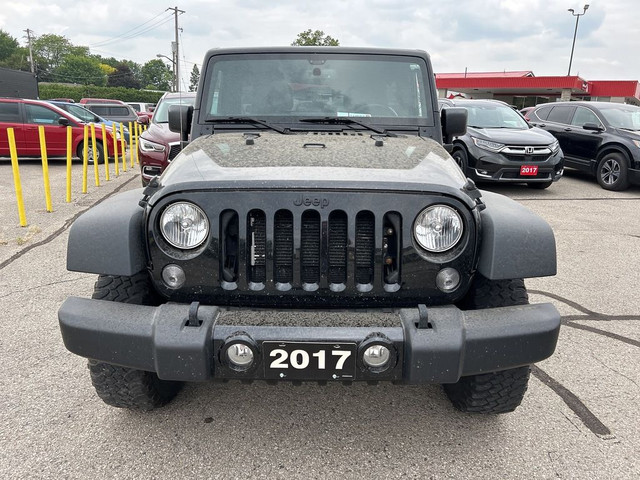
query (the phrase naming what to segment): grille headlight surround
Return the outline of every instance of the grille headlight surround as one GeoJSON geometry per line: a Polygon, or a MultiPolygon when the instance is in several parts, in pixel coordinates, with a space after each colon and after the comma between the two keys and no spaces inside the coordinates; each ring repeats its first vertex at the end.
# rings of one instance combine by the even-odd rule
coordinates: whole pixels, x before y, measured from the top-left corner
{"type": "Polygon", "coordinates": [[[139,140],[139,146],[141,151],[146,152],[164,152],[166,148],[164,145],[145,139],[141,137],[139,140]]]}
{"type": "Polygon", "coordinates": [[[475,145],[480,148],[494,152],[499,152],[505,148],[505,144],[500,143],[478,138],[476,137],[471,137],[475,145]]]}
{"type": "Polygon", "coordinates": [[[188,202],[177,202],[168,206],[162,213],[159,224],[161,233],[164,239],[171,245],[177,248],[186,250],[195,248],[202,244],[207,238],[209,231],[209,222],[207,217],[203,210],[195,204],[188,202]]]}
{"type": "Polygon", "coordinates": [[[442,253],[451,249],[457,245],[461,239],[464,231],[463,221],[461,215],[453,208],[447,205],[437,204],[428,207],[421,211],[414,223],[414,237],[419,246],[425,250],[432,253],[442,253]]]}

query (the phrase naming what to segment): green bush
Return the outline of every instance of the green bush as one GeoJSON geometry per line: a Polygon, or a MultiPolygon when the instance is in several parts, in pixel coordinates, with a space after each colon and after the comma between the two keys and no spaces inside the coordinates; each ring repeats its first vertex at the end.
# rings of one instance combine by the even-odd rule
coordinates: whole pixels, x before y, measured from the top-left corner
{"type": "Polygon", "coordinates": [[[46,100],[56,98],[71,98],[77,102],[82,98],[102,98],[115,99],[127,102],[135,102],[156,103],[165,92],[146,90],[140,90],[121,87],[101,87],[93,85],[74,85],[50,83],[39,83],[39,99],[46,100]]]}

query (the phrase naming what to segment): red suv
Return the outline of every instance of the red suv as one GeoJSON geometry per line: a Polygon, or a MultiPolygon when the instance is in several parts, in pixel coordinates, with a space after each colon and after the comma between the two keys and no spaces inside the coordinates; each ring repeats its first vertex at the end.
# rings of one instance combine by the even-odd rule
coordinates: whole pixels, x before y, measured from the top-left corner
{"type": "MultiPolygon", "coordinates": [[[[41,155],[39,135],[39,125],[44,126],[48,157],[66,156],[67,150],[67,140],[66,126],[72,126],[72,148],[76,156],[82,158],[83,154],[83,147],[84,124],[78,118],[51,104],[43,101],[26,99],[0,98],[0,156],[10,156],[7,128],[13,128],[15,137],[18,156],[30,156],[37,157],[41,155]]],[[[103,163],[104,155],[101,128],[96,128],[96,156],[99,163],[103,163]]],[[[113,141],[107,142],[108,155],[113,155],[113,141]]],[[[89,142],[89,159],[92,163],[94,157],[91,142],[89,142]]],[[[118,142],[114,142],[120,154],[118,142]]]]}
{"type": "Polygon", "coordinates": [[[139,156],[141,171],[142,183],[145,187],[154,176],[160,175],[181,150],[180,134],[170,131],[168,125],[168,110],[170,105],[194,105],[196,94],[193,92],[185,93],[166,93],[158,102],[148,129],[141,134],[139,144],[139,156]]]}

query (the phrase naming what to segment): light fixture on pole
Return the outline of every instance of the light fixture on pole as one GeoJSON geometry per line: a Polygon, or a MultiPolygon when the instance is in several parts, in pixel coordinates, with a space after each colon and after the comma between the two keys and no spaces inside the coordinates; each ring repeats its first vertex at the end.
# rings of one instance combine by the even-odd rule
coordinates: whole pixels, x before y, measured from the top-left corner
{"type": "Polygon", "coordinates": [[[177,82],[176,69],[176,64],[175,60],[165,55],[161,54],[156,54],[157,59],[158,58],[164,58],[170,61],[172,65],[172,91],[174,92],[178,91],[177,86],[178,86],[177,82]]]}
{"type": "Polygon", "coordinates": [[[586,3],[583,8],[583,13],[575,13],[574,9],[567,9],[571,14],[576,17],[576,21],[574,33],[572,46],[569,64],[567,76],[570,76],[570,74],[575,44],[579,20],[580,16],[584,15],[589,7],[586,3]]]}

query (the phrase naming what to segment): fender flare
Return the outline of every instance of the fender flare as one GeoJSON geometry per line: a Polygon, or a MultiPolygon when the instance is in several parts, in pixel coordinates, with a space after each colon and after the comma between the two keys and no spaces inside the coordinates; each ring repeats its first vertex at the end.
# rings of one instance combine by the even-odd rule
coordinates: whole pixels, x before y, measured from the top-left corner
{"type": "Polygon", "coordinates": [[[512,199],[490,192],[482,191],[482,200],[488,207],[481,212],[481,241],[478,266],[478,272],[490,280],[552,276],[557,273],[556,246],[554,233],[546,221],[512,199]]]}
{"type": "Polygon", "coordinates": [[[118,194],[93,207],[76,219],[70,229],[67,250],[67,269],[71,271],[109,275],[131,276],[145,269],[146,265],[144,222],[144,209],[137,204],[142,197],[142,188],[118,194]]]}

